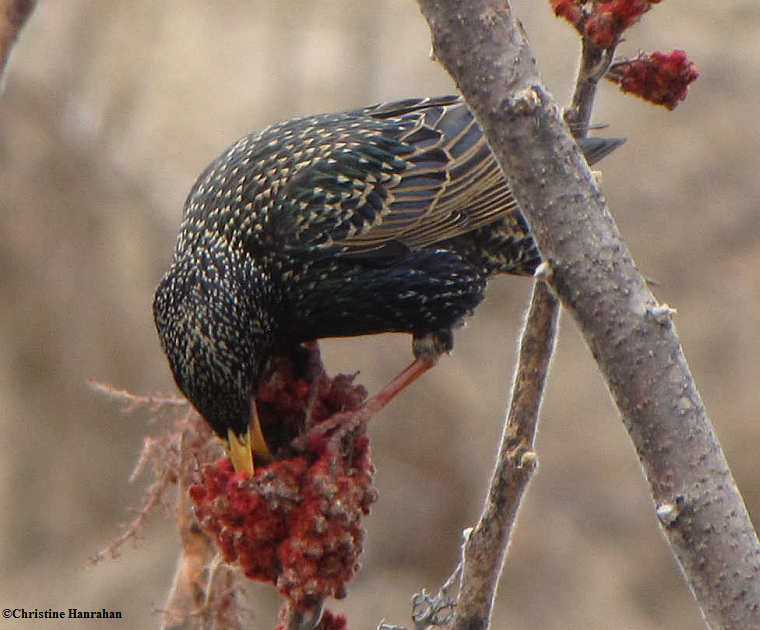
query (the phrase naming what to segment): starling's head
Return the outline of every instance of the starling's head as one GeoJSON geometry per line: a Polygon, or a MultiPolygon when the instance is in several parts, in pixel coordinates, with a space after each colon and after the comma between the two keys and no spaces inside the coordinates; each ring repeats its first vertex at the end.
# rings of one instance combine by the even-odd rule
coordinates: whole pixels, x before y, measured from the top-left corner
{"type": "Polygon", "coordinates": [[[258,298],[263,297],[262,281],[226,259],[223,265],[212,255],[203,255],[200,262],[177,260],[161,281],[155,293],[153,308],[156,327],[177,385],[219,436],[227,439],[230,428],[237,436],[245,433],[251,417],[251,401],[262,370],[269,356],[270,336],[265,310],[258,298]]]}

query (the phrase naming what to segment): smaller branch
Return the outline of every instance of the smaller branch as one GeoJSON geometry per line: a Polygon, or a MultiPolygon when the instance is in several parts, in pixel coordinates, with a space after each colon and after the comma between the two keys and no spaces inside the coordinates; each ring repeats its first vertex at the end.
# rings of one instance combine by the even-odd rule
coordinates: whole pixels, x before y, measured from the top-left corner
{"type": "MultiPolygon", "coordinates": [[[[183,438],[177,438],[171,434],[160,438],[150,437],[145,438],[142,450],[134,469],[129,478],[130,483],[134,481],[145,468],[147,464],[151,464],[154,476],[154,480],[145,492],[142,505],[134,519],[125,526],[121,534],[104,548],[90,558],[90,564],[96,564],[107,557],[116,558],[124,544],[131,539],[137,540],[140,536],[144,525],[149,515],[153,513],[158,506],[167,503],[167,495],[170,489],[177,481],[178,476],[176,468],[173,464],[177,457],[178,450],[177,441],[181,442],[183,438]]],[[[128,392],[124,392],[124,401],[129,402],[131,396],[128,392]]],[[[118,391],[109,386],[105,386],[107,391],[118,391]]],[[[135,400],[146,397],[134,396],[135,400]]],[[[140,407],[136,402],[134,408],[140,407]]]]}
{"type": "Polygon", "coordinates": [[[488,497],[478,524],[472,531],[463,547],[462,573],[459,597],[453,625],[454,630],[471,630],[477,628],[488,628],[496,589],[508,548],[522,496],[536,467],[536,455],[533,449],[541,400],[557,333],[559,311],[558,302],[544,282],[537,281],[534,285],[532,300],[522,335],[508,418],[502,437],[497,463],[493,473],[488,497]]]}
{"type": "Polygon", "coordinates": [[[161,628],[176,630],[197,630],[208,628],[241,629],[241,607],[238,601],[242,578],[240,574],[223,563],[212,540],[201,528],[193,512],[193,506],[188,496],[188,488],[195,480],[200,464],[216,460],[220,453],[218,441],[202,418],[189,408],[186,401],[173,398],[135,395],[107,384],[90,381],[91,388],[122,404],[125,413],[147,408],[155,417],[160,413],[173,412],[174,416],[162,434],[145,438],[142,451],[130,478],[131,482],[146,468],[151,468],[154,480],[146,491],[142,506],[134,520],[126,526],[122,534],[91,559],[94,564],[109,555],[115,558],[127,540],[138,538],[148,516],[160,504],[176,515],[182,547],[172,585],[162,612],[163,618],[161,628]]]}
{"type": "MultiPolygon", "coordinates": [[[[192,514],[192,506],[187,497],[187,489],[180,474],[177,480],[178,484],[177,503],[177,517],[180,539],[182,546],[176,570],[163,612],[162,630],[189,630],[201,627],[201,616],[197,612],[204,609],[203,604],[208,598],[212,589],[211,584],[215,571],[209,570],[215,559],[216,552],[209,537],[201,530],[192,514]]],[[[185,436],[181,433],[178,452],[179,460],[178,470],[182,470],[184,457],[185,436]]]]}
{"type": "Polygon", "coordinates": [[[163,611],[162,630],[192,630],[208,627],[204,622],[202,611],[208,611],[212,608],[209,604],[212,599],[213,583],[219,572],[212,570],[216,552],[207,536],[196,526],[181,532],[183,547],[179,557],[176,571],[163,611]]]}
{"type": "Polygon", "coordinates": [[[89,380],[88,384],[93,391],[104,395],[113,400],[123,404],[123,412],[126,414],[132,413],[141,408],[145,408],[154,413],[156,413],[167,407],[180,408],[189,406],[187,400],[181,398],[170,396],[149,396],[134,394],[126,390],[114,387],[113,385],[94,380],[89,380]]]}
{"type": "Polygon", "coordinates": [[[182,547],[173,581],[163,611],[162,630],[200,630],[208,628],[242,629],[238,596],[240,588],[240,577],[237,571],[226,565],[217,551],[213,542],[201,529],[188,510],[183,509],[179,519],[182,547]]]}
{"type": "Polygon", "coordinates": [[[179,438],[177,470],[177,519],[180,539],[182,546],[174,578],[163,611],[161,630],[201,630],[207,628],[242,629],[238,599],[239,588],[239,574],[223,563],[211,537],[202,530],[193,512],[193,505],[188,496],[188,488],[191,481],[194,455],[192,447],[188,445],[188,431],[183,431],[179,438]]]}
{"type": "Polygon", "coordinates": [[[284,619],[284,623],[281,627],[285,630],[313,630],[318,627],[322,619],[324,600],[321,600],[313,609],[305,611],[298,609],[289,602],[285,606],[284,619]]]}
{"type": "Polygon", "coordinates": [[[20,31],[28,19],[36,5],[36,0],[0,0],[0,85],[2,82],[5,71],[12,49],[18,38],[20,31]]]}
{"type": "MultiPolygon", "coordinates": [[[[414,630],[425,630],[431,627],[449,627],[453,620],[457,604],[457,600],[463,564],[459,563],[454,571],[440,589],[435,597],[431,597],[424,589],[412,597],[412,618],[414,625],[414,630]]],[[[470,535],[471,529],[467,529],[464,534],[467,540],[470,535]]]]}
{"type": "Polygon", "coordinates": [[[129,524],[125,526],[121,534],[103,549],[92,556],[88,561],[92,564],[96,564],[108,557],[117,558],[123,545],[131,539],[137,540],[140,536],[145,522],[148,517],[163,500],[166,491],[172,481],[166,476],[157,480],[152,484],[147,492],[142,506],[137,515],[129,524]]]}
{"type": "Polygon", "coordinates": [[[566,111],[564,116],[576,139],[584,138],[588,133],[596,90],[599,81],[605,76],[614,56],[614,46],[607,49],[601,49],[586,38],[582,38],[581,64],[577,75],[574,93],[570,106],[566,111]]]}

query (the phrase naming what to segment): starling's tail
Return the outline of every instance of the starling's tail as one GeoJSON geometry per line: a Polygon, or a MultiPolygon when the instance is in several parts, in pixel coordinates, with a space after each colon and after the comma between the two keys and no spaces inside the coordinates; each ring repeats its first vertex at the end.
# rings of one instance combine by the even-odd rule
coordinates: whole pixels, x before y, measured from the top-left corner
{"type": "Polygon", "coordinates": [[[610,138],[588,137],[579,141],[579,145],[585,156],[589,165],[592,165],[603,158],[625,142],[626,138],[610,138]]]}

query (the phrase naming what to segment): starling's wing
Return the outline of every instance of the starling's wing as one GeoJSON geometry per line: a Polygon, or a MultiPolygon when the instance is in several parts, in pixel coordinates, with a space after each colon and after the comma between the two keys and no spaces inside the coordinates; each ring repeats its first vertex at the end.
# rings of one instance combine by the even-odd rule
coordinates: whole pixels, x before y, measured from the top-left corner
{"type": "MultiPolygon", "coordinates": [[[[408,207],[416,208],[421,200],[427,207],[395,238],[412,248],[423,247],[457,236],[493,222],[517,210],[517,204],[475,118],[462,99],[457,97],[440,97],[417,105],[409,103],[409,107],[425,107],[406,117],[414,117],[415,127],[399,137],[414,149],[405,159],[410,166],[402,175],[398,184],[391,189],[390,218],[398,211],[408,207]]],[[[382,237],[386,222],[354,239],[356,243],[382,237]]],[[[379,108],[373,115],[394,115],[393,103],[379,108]]]]}
{"type": "Polygon", "coordinates": [[[347,254],[382,254],[397,245],[410,249],[421,248],[456,236],[492,222],[515,210],[516,203],[474,117],[459,97],[441,97],[392,103],[350,113],[341,118],[323,118],[318,132],[322,156],[298,170],[283,189],[283,198],[290,207],[289,247],[297,249],[305,247],[338,248],[347,254]]]}
{"type": "MultiPolygon", "coordinates": [[[[519,213],[519,208],[474,116],[461,97],[448,96],[426,99],[414,99],[379,105],[348,113],[303,119],[308,122],[289,132],[298,136],[301,148],[300,165],[282,188],[280,207],[287,209],[279,217],[285,222],[279,231],[289,249],[323,249],[333,254],[376,256],[396,255],[398,251],[422,248],[451,239],[519,213]]],[[[590,164],[622,144],[621,139],[589,139],[581,142],[590,164]]]]}

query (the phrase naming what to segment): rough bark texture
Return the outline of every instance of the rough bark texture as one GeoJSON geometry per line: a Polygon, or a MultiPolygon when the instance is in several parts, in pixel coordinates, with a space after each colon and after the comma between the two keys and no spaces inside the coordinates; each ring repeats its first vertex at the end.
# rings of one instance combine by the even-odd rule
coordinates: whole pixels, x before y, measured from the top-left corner
{"type": "Polygon", "coordinates": [[[710,628],[760,628],[760,552],[756,535],[690,373],[671,319],[672,312],[653,297],[623,241],[598,189],[563,122],[560,111],[542,85],[523,30],[515,22],[508,3],[489,0],[474,0],[470,2],[419,0],[432,31],[434,53],[456,81],[480,121],[531,226],[542,255],[552,268],[551,285],[576,319],[619,408],[646,475],[662,529],[710,628]]]}

